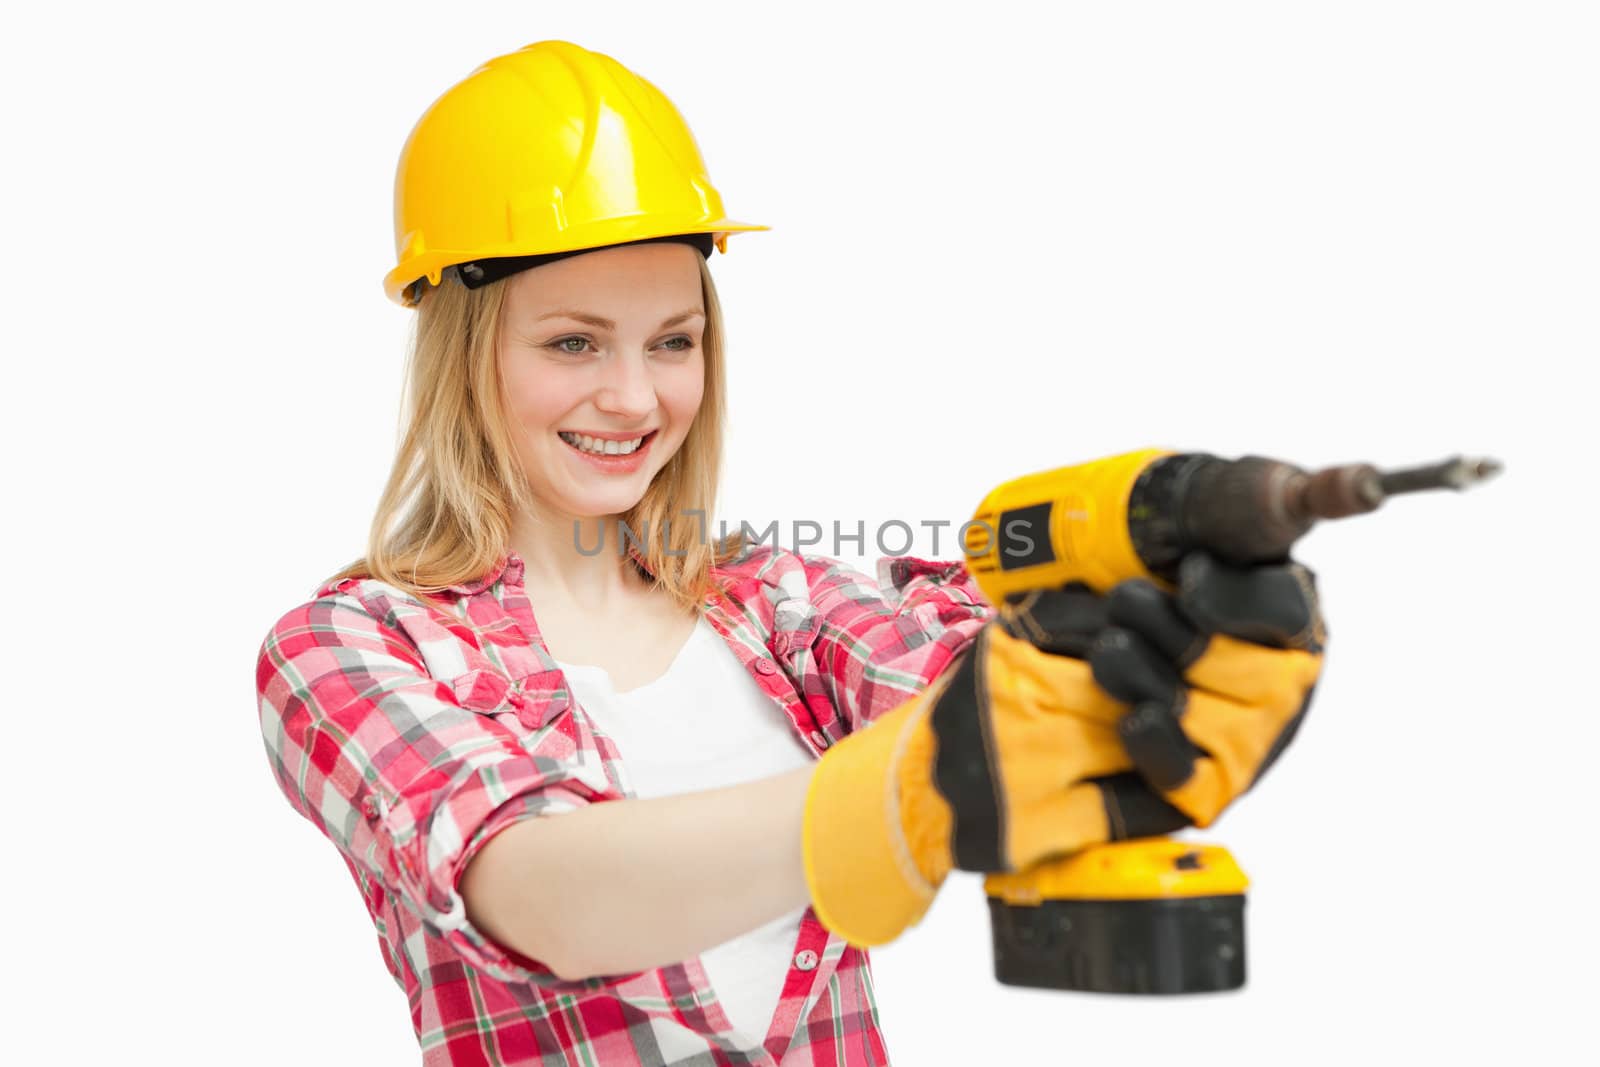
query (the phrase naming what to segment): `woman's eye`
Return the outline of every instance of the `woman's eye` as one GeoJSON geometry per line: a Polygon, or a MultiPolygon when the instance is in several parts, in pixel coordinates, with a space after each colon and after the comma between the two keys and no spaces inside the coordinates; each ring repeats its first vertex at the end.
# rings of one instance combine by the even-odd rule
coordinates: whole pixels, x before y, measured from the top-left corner
{"type": "MultiPolygon", "coordinates": [[[[578,335],[555,339],[546,346],[566,354],[582,354],[589,350],[592,343],[589,337],[578,335]]],[[[662,342],[660,346],[670,352],[687,352],[695,346],[693,340],[686,336],[677,336],[662,342]]]]}

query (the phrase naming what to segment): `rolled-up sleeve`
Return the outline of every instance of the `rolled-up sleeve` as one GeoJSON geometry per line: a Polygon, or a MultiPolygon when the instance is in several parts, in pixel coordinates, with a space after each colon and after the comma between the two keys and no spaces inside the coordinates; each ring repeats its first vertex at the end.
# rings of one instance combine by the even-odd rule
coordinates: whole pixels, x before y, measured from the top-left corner
{"type": "Polygon", "coordinates": [[[832,701],[854,730],[923,690],[966,650],[996,612],[961,560],[930,560],[908,555],[879,558],[876,580],[840,560],[822,556],[805,557],[811,601],[821,617],[814,649],[832,701]]]}
{"type": "Polygon", "coordinates": [[[370,614],[360,599],[340,593],[307,602],[280,617],[262,644],[256,664],[260,727],[273,772],[288,801],[369,878],[377,880],[470,965],[501,981],[583,989],[592,984],[559,979],[547,966],[493,942],[468,919],[457,881],[469,861],[497,831],[526,818],[574,810],[590,802],[583,785],[575,780],[574,759],[563,758],[571,743],[559,736],[548,746],[525,747],[519,735],[492,717],[462,707],[450,686],[430,676],[416,648],[397,630],[370,614]]]}

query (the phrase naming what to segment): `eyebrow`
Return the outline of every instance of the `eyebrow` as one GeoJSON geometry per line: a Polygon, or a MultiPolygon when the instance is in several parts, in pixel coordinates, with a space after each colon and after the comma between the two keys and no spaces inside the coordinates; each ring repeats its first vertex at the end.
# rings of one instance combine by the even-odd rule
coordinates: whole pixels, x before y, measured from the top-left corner
{"type": "MultiPolygon", "coordinates": [[[[605,330],[616,330],[616,323],[608,319],[592,315],[573,309],[562,309],[539,316],[535,321],[542,321],[546,319],[560,317],[569,318],[605,330]]],[[[661,328],[667,328],[676,325],[694,317],[704,317],[704,312],[697,307],[679,313],[667,319],[661,324],[661,328]]]]}

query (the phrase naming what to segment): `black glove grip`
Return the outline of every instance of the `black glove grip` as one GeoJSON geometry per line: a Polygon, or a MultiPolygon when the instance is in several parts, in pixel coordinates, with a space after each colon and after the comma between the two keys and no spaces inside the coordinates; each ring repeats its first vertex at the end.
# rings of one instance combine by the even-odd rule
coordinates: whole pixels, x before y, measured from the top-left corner
{"type": "Polygon", "coordinates": [[[1090,780],[1100,791],[1106,812],[1110,841],[1117,841],[1168,834],[1193,825],[1190,818],[1153,791],[1152,787],[1141,774],[1126,772],[1090,780]]]}
{"type": "Polygon", "coordinates": [[[1082,582],[1073,582],[1056,589],[1032,590],[1007,603],[1000,616],[1001,622],[1008,634],[1021,640],[1027,640],[1043,651],[1082,659],[1087,657],[1089,648],[1097,634],[1107,625],[1107,603],[1082,582]]]}
{"type": "Polygon", "coordinates": [[[1179,567],[1179,609],[1201,629],[1276,648],[1296,648],[1320,652],[1325,638],[1313,573],[1299,563],[1238,568],[1223,563],[1203,552],[1194,552],[1185,557],[1179,567]]]}
{"type": "Polygon", "coordinates": [[[1118,722],[1119,735],[1130,760],[1153,789],[1162,790],[1176,788],[1192,776],[1195,761],[1205,755],[1183,732],[1180,721],[1187,704],[1187,690],[1182,684],[1176,667],[1139,634],[1114,626],[1104,631],[1091,652],[1090,664],[1097,684],[1113,697],[1134,706],[1118,722]]]}
{"type": "Polygon", "coordinates": [[[1210,635],[1203,632],[1181,613],[1173,598],[1147,579],[1133,579],[1118,583],[1106,597],[1106,609],[1109,623],[1135,632],[1142,637],[1164,658],[1183,671],[1200,657],[1209,642],[1210,635]]]}

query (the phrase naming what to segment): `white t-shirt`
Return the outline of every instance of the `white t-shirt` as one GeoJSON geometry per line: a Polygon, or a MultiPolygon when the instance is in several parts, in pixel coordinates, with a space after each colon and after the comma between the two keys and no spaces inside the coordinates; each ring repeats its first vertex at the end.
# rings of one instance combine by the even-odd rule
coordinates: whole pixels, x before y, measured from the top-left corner
{"type": "MultiPolygon", "coordinates": [[[[585,712],[614,740],[624,769],[638,797],[658,797],[758,781],[814,762],[783,711],[746,672],[721,635],[702,617],[664,675],[641,687],[618,694],[604,668],[556,661],[585,712]]],[[[788,973],[803,907],[700,954],[716,995],[734,1026],[757,1044],[764,1039],[788,973]]]]}

